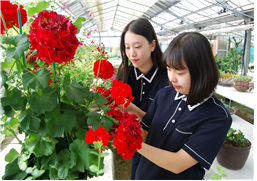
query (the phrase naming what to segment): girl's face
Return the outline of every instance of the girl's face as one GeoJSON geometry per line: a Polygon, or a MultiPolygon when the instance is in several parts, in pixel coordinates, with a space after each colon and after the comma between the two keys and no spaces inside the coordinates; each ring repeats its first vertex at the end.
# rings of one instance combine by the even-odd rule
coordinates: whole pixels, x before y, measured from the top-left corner
{"type": "Polygon", "coordinates": [[[146,73],[150,70],[153,65],[153,62],[151,56],[151,52],[154,51],[156,43],[155,39],[150,45],[148,41],[144,36],[143,36],[136,34],[132,32],[128,31],[125,35],[124,37],[125,49],[126,55],[132,63],[134,67],[138,68],[141,72],[145,74],[146,73]]]}
{"type": "Polygon", "coordinates": [[[177,70],[173,68],[169,67],[167,67],[168,76],[170,81],[173,85],[173,86],[176,90],[178,92],[182,94],[188,95],[190,90],[191,84],[191,76],[187,66],[186,66],[184,62],[184,65],[185,69],[181,70],[177,70]]]}

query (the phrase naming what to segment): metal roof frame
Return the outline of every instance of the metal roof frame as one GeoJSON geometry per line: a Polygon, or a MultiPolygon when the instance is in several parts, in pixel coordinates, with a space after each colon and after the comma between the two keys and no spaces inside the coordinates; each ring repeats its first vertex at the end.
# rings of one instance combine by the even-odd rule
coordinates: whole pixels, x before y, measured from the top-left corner
{"type": "MultiPolygon", "coordinates": [[[[65,11],[75,17],[74,22],[78,16],[86,17],[86,22],[82,23],[85,29],[97,29],[99,33],[103,32],[114,31],[122,32],[123,28],[132,20],[141,17],[147,18],[151,22],[155,29],[158,37],[166,39],[170,37],[175,36],[179,33],[185,31],[192,31],[205,32],[210,31],[206,34],[216,35],[220,34],[222,29],[231,28],[231,33],[235,33],[244,36],[243,31],[249,29],[254,30],[254,0],[246,0],[242,1],[236,0],[194,0],[194,2],[187,0],[144,0],[140,1],[134,0],[60,0],[58,3],[59,6],[58,11],[62,11],[62,8],[65,3],[65,11]]],[[[229,33],[226,30],[225,33],[229,33]]]]}

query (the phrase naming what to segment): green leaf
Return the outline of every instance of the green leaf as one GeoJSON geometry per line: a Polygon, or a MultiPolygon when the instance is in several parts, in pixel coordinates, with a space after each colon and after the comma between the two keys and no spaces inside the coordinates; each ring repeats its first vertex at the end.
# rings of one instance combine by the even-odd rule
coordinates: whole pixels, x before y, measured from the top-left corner
{"type": "Polygon", "coordinates": [[[92,165],[89,167],[90,171],[91,171],[95,173],[99,170],[97,166],[96,165],[92,165]]]}
{"type": "Polygon", "coordinates": [[[63,149],[65,150],[60,151],[57,157],[57,159],[58,165],[57,163],[56,167],[58,171],[58,177],[61,179],[63,179],[67,177],[68,175],[68,170],[74,166],[76,161],[75,162],[75,157],[74,153],[71,152],[67,149],[63,149]]]}
{"type": "Polygon", "coordinates": [[[54,137],[61,137],[63,135],[64,131],[64,129],[65,129],[61,119],[60,105],[56,105],[58,106],[50,112],[47,112],[45,116],[46,120],[47,120],[46,125],[47,130],[48,130],[50,135],[54,137]]]}
{"type": "Polygon", "coordinates": [[[48,130],[50,135],[56,137],[61,137],[64,131],[71,131],[75,125],[76,123],[76,118],[75,111],[69,109],[65,110],[63,114],[61,114],[59,105],[57,105],[57,106],[53,111],[49,112],[47,112],[45,118],[46,116],[47,121],[46,126],[48,130]]]}
{"type": "Polygon", "coordinates": [[[70,151],[74,153],[77,157],[77,161],[75,167],[78,171],[83,172],[86,170],[84,169],[88,169],[89,165],[90,150],[91,150],[88,144],[85,143],[85,141],[76,139],[73,143],[70,144],[70,151]]]}
{"type": "Polygon", "coordinates": [[[25,143],[26,147],[29,151],[34,153],[36,155],[34,156],[40,157],[44,155],[46,155],[47,156],[52,154],[55,149],[55,145],[57,142],[58,141],[51,137],[50,136],[42,137],[38,134],[31,134],[30,133],[29,138],[25,138],[25,143]]]}
{"type": "Polygon", "coordinates": [[[2,63],[1,61],[1,69],[6,70],[6,69],[10,69],[12,66],[14,71],[16,69],[16,63],[14,62],[17,62],[13,59],[10,64],[7,60],[7,59],[6,57],[2,63]],[[15,65],[13,65],[14,63],[15,65]]]}
{"type": "Polygon", "coordinates": [[[39,2],[36,6],[36,7],[29,8],[27,12],[28,12],[28,16],[30,16],[30,17],[37,13],[38,13],[48,8],[49,4],[49,2],[43,1],[39,2]]]}
{"type": "Polygon", "coordinates": [[[77,139],[84,140],[85,138],[85,136],[88,131],[88,129],[79,128],[77,132],[75,134],[77,138],[77,139]]]}
{"type": "Polygon", "coordinates": [[[1,88],[5,83],[6,85],[7,76],[5,71],[1,70],[1,75],[0,80],[1,88]]]}
{"type": "Polygon", "coordinates": [[[20,90],[19,90],[16,88],[15,88],[11,90],[5,89],[5,90],[2,96],[1,97],[1,104],[5,105],[9,105],[11,106],[16,104],[20,101],[18,100],[21,99],[21,94],[20,90]]]}
{"type": "Polygon", "coordinates": [[[91,149],[90,154],[93,154],[97,156],[99,155],[99,152],[94,151],[96,150],[92,150],[91,149]]]}
{"type": "Polygon", "coordinates": [[[82,22],[86,21],[86,18],[82,17],[78,17],[78,19],[72,24],[77,27],[77,35],[79,33],[82,26],[82,22]]]}
{"type": "Polygon", "coordinates": [[[21,111],[21,113],[19,115],[20,125],[23,129],[27,131],[27,130],[31,129],[29,130],[37,130],[39,128],[40,124],[40,119],[34,116],[32,111],[29,107],[27,110],[21,111]]]}
{"type": "Polygon", "coordinates": [[[101,152],[101,157],[104,157],[109,155],[109,153],[107,152],[103,152],[102,154],[101,152]]]}
{"type": "Polygon", "coordinates": [[[48,82],[50,78],[50,75],[47,69],[45,68],[41,68],[37,71],[37,75],[35,75],[29,71],[23,74],[22,77],[22,79],[23,87],[26,91],[28,87],[35,90],[39,88],[42,89],[46,88],[48,86],[48,82]]]}
{"type": "Polygon", "coordinates": [[[89,126],[92,126],[92,129],[95,131],[98,127],[102,125],[101,119],[101,115],[98,113],[94,112],[90,112],[87,114],[88,116],[87,122],[89,126]]]}
{"type": "Polygon", "coordinates": [[[11,117],[13,118],[8,118],[8,122],[7,120],[4,124],[4,129],[2,133],[6,135],[7,136],[13,135],[12,134],[12,132],[8,130],[10,129],[15,130],[16,130],[19,124],[19,119],[17,118],[15,118],[11,117]]]}
{"type": "Polygon", "coordinates": [[[27,169],[28,163],[28,159],[29,159],[31,154],[24,154],[26,153],[22,154],[18,157],[18,161],[17,162],[20,169],[24,171],[27,169]]]}
{"type": "Polygon", "coordinates": [[[28,167],[25,171],[27,171],[25,172],[29,174],[32,173],[33,169],[32,167],[28,167]]]}
{"type": "Polygon", "coordinates": [[[20,57],[24,55],[24,51],[28,50],[29,48],[29,40],[26,33],[23,33],[23,34],[15,36],[7,36],[2,38],[2,43],[5,44],[9,45],[13,45],[14,47],[7,48],[6,51],[6,55],[8,63],[11,63],[13,58],[15,59],[19,59],[20,57]]]}
{"type": "Polygon", "coordinates": [[[5,173],[2,178],[4,180],[23,180],[27,175],[28,174],[24,171],[20,170],[18,165],[17,162],[18,158],[17,158],[10,163],[6,165],[5,169],[5,173]]]}
{"type": "Polygon", "coordinates": [[[102,116],[101,121],[103,124],[103,128],[106,128],[109,133],[110,128],[113,126],[113,118],[111,116],[105,117],[107,116],[102,116]]]}
{"type": "Polygon", "coordinates": [[[211,179],[214,180],[221,180],[221,179],[220,175],[219,175],[215,173],[216,174],[211,175],[211,179]]]}
{"type": "Polygon", "coordinates": [[[15,113],[15,112],[12,108],[11,106],[5,106],[3,108],[4,110],[4,114],[8,117],[13,117],[15,113]]]}
{"type": "Polygon", "coordinates": [[[47,135],[48,133],[48,129],[47,131],[45,119],[41,119],[40,126],[37,131],[38,131],[39,134],[43,137],[47,135]]]}
{"type": "Polygon", "coordinates": [[[97,171],[97,175],[105,174],[104,173],[104,169],[100,169],[102,170],[97,171]]]}
{"type": "Polygon", "coordinates": [[[58,176],[57,170],[55,168],[51,168],[49,169],[50,171],[49,176],[51,180],[58,180],[59,179],[58,176]]]}
{"type": "Polygon", "coordinates": [[[106,98],[101,94],[100,94],[97,92],[95,92],[94,95],[95,102],[99,108],[103,109],[102,110],[108,111],[111,109],[109,108],[106,109],[106,106],[102,104],[107,104],[108,102],[106,98]]]}
{"type": "Polygon", "coordinates": [[[22,97],[18,100],[17,104],[12,105],[12,106],[16,111],[20,111],[21,110],[22,111],[26,109],[27,99],[26,97],[22,97]]]}
{"type": "Polygon", "coordinates": [[[73,110],[68,109],[61,115],[61,119],[63,124],[66,131],[72,131],[72,130],[76,123],[76,118],[75,111],[73,110]]]}
{"type": "Polygon", "coordinates": [[[46,87],[46,88],[42,90],[42,94],[41,95],[35,94],[31,95],[30,99],[29,100],[29,104],[31,105],[31,109],[35,112],[35,115],[39,115],[44,113],[47,111],[52,111],[57,105],[57,95],[56,91],[49,86],[46,87]]]}
{"type": "Polygon", "coordinates": [[[43,159],[40,160],[40,164],[42,169],[46,170],[50,169],[50,165],[53,165],[55,162],[57,158],[57,155],[55,151],[49,156],[44,156],[40,157],[43,159]]]}
{"type": "Polygon", "coordinates": [[[12,148],[9,153],[5,156],[5,161],[10,163],[11,162],[19,156],[19,153],[13,148],[12,148]]]}
{"type": "Polygon", "coordinates": [[[89,92],[89,88],[81,85],[74,80],[73,79],[71,84],[68,83],[70,83],[69,79],[69,75],[67,75],[66,77],[65,75],[63,86],[66,91],[65,94],[68,98],[79,104],[83,104],[85,102],[84,98],[88,96],[89,92]]]}

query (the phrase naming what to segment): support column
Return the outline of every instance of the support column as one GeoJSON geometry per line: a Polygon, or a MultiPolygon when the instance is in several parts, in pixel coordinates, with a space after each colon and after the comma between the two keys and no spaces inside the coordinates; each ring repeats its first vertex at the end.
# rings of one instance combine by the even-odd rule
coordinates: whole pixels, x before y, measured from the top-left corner
{"type": "Polygon", "coordinates": [[[251,36],[251,29],[245,31],[246,35],[246,40],[245,40],[246,42],[245,47],[244,62],[244,67],[242,67],[243,73],[243,75],[247,75],[248,71],[249,61],[250,52],[251,36]]]}

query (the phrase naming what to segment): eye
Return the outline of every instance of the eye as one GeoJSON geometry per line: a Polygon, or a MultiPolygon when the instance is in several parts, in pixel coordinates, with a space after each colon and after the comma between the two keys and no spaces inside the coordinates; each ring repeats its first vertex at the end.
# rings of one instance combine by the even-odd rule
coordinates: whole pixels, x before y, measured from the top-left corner
{"type": "Polygon", "coordinates": [[[139,47],[141,46],[138,46],[134,48],[138,49],[141,48],[139,47]]]}
{"type": "Polygon", "coordinates": [[[125,47],[125,49],[129,49],[129,47],[125,47]]]}

